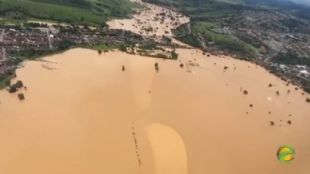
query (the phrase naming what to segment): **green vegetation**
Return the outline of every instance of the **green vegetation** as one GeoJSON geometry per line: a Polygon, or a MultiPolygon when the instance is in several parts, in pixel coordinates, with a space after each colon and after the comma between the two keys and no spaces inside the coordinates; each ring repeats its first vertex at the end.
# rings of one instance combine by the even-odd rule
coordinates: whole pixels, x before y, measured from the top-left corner
{"type": "Polygon", "coordinates": [[[258,56],[258,52],[259,44],[253,44],[253,42],[250,42],[244,38],[239,37],[228,31],[224,31],[225,24],[222,24],[226,21],[229,21],[233,19],[237,16],[241,14],[243,9],[252,9],[252,7],[245,6],[245,4],[249,4],[251,0],[148,0],[154,3],[170,6],[174,6],[182,12],[191,18],[190,26],[186,25],[181,26],[174,32],[177,38],[181,40],[186,43],[196,47],[204,47],[204,45],[210,48],[216,48],[220,50],[225,50],[229,52],[233,52],[240,55],[245,55],[241,57],[248,57],[252,58],[258,56]]]}
{"type": "Polygon", "coordinates": [[[202,39],[204,43],[206,41],[213,44],[210,46],[216,46],[221,49],[235,52],[245,54],[251,57],[255,57],[259,54],[258,53],[257,49],[252,45],[230,34],[226,34],[218,32],[216,29],[220,29],[220,27],[215,23],[208,22],[204,22],[198,21],[200,22],[192,22],[191,25],[191,31],[190,35],[186,25],[181,26],[175,33],[178,38],[183,41],[187,43],[197,47],[201,46],[199,39],[201,40],[202,39]]]}
{"type": "Polygon", "coordinates": [[[116,49],[118,47],[116,45],[112,45],[100,44],[101,45],[96,45],[89,47],[85,47],[87,48],[94,49],[94,50],[106,52],[112,49],[116,49]]]}
{"type": "MultiPolygon", "coordinates": [[[[268,13],[272,11],[284,12],[285,14],[289,14],[304,18],[310,19],[310,8],[295,4],[289,1],[281,0],[147,0],[147,1],[158,4],[176,8],[181,12],[191,18],[190,29],[188,26],[184,25],[178,28],[175,32],[177,38],[187,43],[197,47],[204,47],[204,43],[208,48],[224,50],[229,52],[233,52],[239,55],[241,54],[249,57],[257,57],[259,52],[266,45],[258,40],[253,38],[250,34],[241,32],[237,29],[242,29],[246,27],[251,28],[251,26],[241,26],[244,24],[239,21],[248,12],[268,13]],[[226,26],[228,31],[222,31],[226,26]]],[[[299,31],[305,33],[309,32],[304,30],[308,30],[308,28],[302,27],[303,23],[298,22],[298,20],[291,19],[280,21],[281,25],[285,26],[295,31],[299,31]]],[[[265,29],[270,29],[270,27],[266,25],[265,29]]],[[[278,26],[274,26],[275,29],[278,26]]]]}
{"type": "Polygon", "coordinates": [[[71,23],[80,24],[99,25],[104,23],[108,18],[113,17],[125,17],[132,12],[132,8],[136,6],[127,0],[0,0],[0,16],[4,17],[8,19],[17,20],[25,20],[29,18],[41,19],[54,20],[54,21],[71,23]]]}
{"type": "Polygon", "coordinates": [[[0,76],[0,90],[5,88],[5,87],[9,85],[11,77],[8,75],[3,77],[0,76]]]}
{"type": "Polygon", "coordinates": [[[292,65],[305,65],[310,66],[310,59],[308,58],[299,56],[294,53],[290,52],[288,53],[283,53],[279,54],[273,59],[272,60],[273,62],[285,64],[292,65]]]}
{"type": "Polygon", "coordinates": [[[178,55],[175,51],[174,49],[171,53],[171,58],[174,59],[178,59],[178,55]]]}

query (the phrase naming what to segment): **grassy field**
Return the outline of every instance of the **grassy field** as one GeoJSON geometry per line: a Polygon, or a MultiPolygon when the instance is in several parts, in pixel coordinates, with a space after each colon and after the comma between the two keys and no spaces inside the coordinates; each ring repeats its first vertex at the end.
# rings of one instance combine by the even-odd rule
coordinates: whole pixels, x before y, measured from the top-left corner
{"type": "Polygon", "coordinates": [[[84,24],[95,25],[102,24],[108,19],[112,17],[125,17],[132,12],[132,8],[136,6],[127,0],[0,0],[0,16],[3,18],[15,20],[25,20],[28,18],[45,19],[78,24],[84,24]]]}
{"type": "Polygon", "coordinates": [[[189,44],[197,47],[201,46],[199,41],[198,40],[199,36],[203,38],[209,42],[213,42],[213,46],[215,46],[221,49],[230,51],[239,52],[247,55],[251,57],[256,57],[258,53],[256,48],[250,44],[247,43],[232,35],[227,34],[223,34],[216,32],[216,29],[220,27],[217,24],[209,22],[203,22],[199,21],[199,22],[196,21],[191,23],[191,28],[192,32],[189,35],[188,30],[186,26],[181,26],[175,33],[178,38],[183,41],[189,44]]]}

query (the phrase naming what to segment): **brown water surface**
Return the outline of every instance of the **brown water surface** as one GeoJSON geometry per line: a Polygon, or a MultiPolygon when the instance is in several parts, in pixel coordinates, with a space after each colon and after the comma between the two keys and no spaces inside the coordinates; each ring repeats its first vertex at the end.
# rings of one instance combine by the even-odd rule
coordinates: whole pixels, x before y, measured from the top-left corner
{"type": "Polygon", "coordinates": [[[170,174],[177,173],[258,174],[265,173],[304,174],[309,172],[310,149],[309,104],[304,101],[308,95],[302,95],[300,90],[296,91],[292,85],[288,86],[281,80],[255,65],[230,58],[207,57],[197,50],[177,50],[180,56],[180,61],[170,61],[132,55],[115,51],[99,55],[94,51],[83,49],[74,49],[61,54],[47,57],[40,61],[26,61],[23,68],[17,71],[17,80],[22,80],[28,89],[22,91],[26,97],[26,101],[19,101],[16,94],[0,91],[0,155],[0,174],[44,174],[127,173],[143,173],[170,174]],[[284,143],[294,145],[297,152],[296,159],[288,165],[279,163],[276,158],[277,148],[284,143]],[[159,72],[155,72],[154,63],[159,63],[159,72]],[[184,63],[186,67],[180,68],[179,63],[184,63]],[[249,95],[244,95],[242,90],[247,90],[249,95]],[[127,68],[124,72],[121,70],[123,65],[127,68]],[[274,121],[275,125],[271,126],[269,121],[274,121]],[[280,91],[280,96],[276,95],[276,91],[280,91]],[[270,89],[268,83],[274,84],[270,89]],[[230,67],[224,72],[225,66],[230,67]],[[286,122],[292,120],[291,125],[286,122]],[[291,93],[287,94],[289,88],[291,93]]]}

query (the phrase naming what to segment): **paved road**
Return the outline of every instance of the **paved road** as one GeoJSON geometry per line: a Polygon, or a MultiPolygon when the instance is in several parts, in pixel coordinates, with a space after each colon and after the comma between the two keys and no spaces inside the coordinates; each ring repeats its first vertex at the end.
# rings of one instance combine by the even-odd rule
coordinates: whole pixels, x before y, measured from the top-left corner
{"type": "Polygon", "coordinates": [[[53,49],[52,44],[51,38],[50,35],[49,29],[46,29],[47,37],[50,49],[53,49]]]}

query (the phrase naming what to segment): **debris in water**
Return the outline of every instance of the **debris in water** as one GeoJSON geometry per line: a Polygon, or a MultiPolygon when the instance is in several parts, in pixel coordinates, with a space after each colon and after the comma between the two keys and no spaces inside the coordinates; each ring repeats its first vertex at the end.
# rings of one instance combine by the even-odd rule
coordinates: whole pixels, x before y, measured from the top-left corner
{"type": "Polygon", "coordinates": [[[246,95],[248,95],[248,91],[247,90],[243,90],[243,94],[246,95]]]}
{"type": "Polygon", "coordinates": [[[159,69],[159,65],[156,61],[155,65],[155,69],[158,73],[159,69]]]}
{"type": "Polygon", "coordinates": [[[21,100],[21,101],[25,99],[25,97],[23,93],[19,93],[18,96],[19,100],[21,100]]]}
{"type": "Polygon", "coordinates": [[[122,71],[125,71],[125,67],[126,66],[122,65],[122,71]]]}

